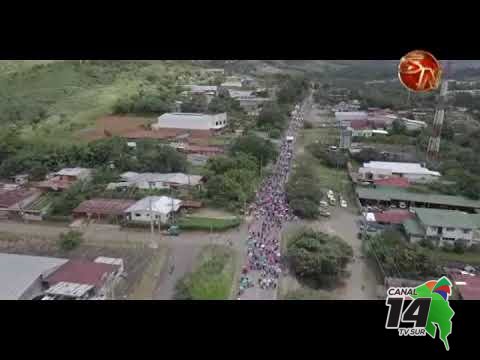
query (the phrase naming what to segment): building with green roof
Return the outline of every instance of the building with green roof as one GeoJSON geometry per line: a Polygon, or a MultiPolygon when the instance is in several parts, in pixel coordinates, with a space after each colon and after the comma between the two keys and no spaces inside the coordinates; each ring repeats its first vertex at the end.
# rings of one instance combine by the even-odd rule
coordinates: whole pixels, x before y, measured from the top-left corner
{"type": "Polygon", "coordinates": [[[480,238],[478,230],[480,229],[480,214],[471,214],[455,210],[417,208],[415,211],[415,218],[407,220],[403,224],[403,228],[407,236],[411,242],[417,242],[423,239],[428,239],[438,246],[442,246],[446,244],[462,244],[468,247],[475,243],[480,243],[480,238]]]}
{"type": "Polygon", "coordinates": [[[432,193],[421,193],[409,191],[408,189],[383,186],[378,186],[374,187],[356,187],[356,193],[362,206],[371,205],[384,205],[388,206],[392,204],[397,204],[404,202],[408,207],[423,208],[428,208],[449,209],[472,212],[480,211],[480,201],[470,199],[460,196],[455,196],[432,193]]]}

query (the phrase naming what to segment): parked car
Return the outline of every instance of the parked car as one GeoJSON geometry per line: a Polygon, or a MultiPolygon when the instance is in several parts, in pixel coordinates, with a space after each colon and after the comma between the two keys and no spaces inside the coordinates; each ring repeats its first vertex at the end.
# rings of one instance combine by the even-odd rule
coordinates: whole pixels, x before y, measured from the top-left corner
{"type": "Polygon", "coordinates": [[[328,207],[329,205],[326,201],[322,200],[321,202],[320,200],[320,206],[323,207],[328,207]]]}
{"type": "Polygon", "coordinates": [[[399,208],[401,209],[405,209],[407,208],[407,204],[404,202],[400,202],[399,204],[399,208]]]}
{"type": "Polygon", "coordinates": [[[346,201],[342,199],[340,203],[341,207],[343,208],[347,208],[348,206],[346,201]]]}
{"type": "Polygon", "coordinates": [[[331,213],[326,211],[320,211],[320,216],[325,217],[330,217],[331,215],[331,213]]]}

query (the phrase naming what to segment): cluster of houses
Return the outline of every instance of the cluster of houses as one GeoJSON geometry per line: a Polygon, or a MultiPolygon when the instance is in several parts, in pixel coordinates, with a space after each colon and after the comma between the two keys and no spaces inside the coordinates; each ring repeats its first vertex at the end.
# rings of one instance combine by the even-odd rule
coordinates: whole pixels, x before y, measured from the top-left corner
{"type": "Polygon", "coordinates": [[[370,161],[366,163],[359,169],[356,180],[359,184],[356,188],[356,194],[360,205],[364,210],[365,223],[396,227],[404,231],[409,241],[418,242],[424,239],[429,240],[436,246],[442,246],[446,244],[469,247],[475,244],[480,244],[480,201],[458,196],[417,192],[409,189],[416,184],[424,184],[440,180],[441,173],[430,170],[421,164],[415,163],[403,163],[370,161]]]}
{"type": "MultiPolygon", "coordinates": [[[[65,191],[79,181],[87,181],[91,178],[92,170],[81,168],[68,168],[47,176],[46,181],[28,183],[0,189],[0,218],[15,220],[42,221],[48,213],[52,204],[52,193],[65,191]]],[[[167,223],[172,215],[183,209],[201,208],[202,204],[194,201],[184,201],[165,196],[149,196],[139,201],[120,199],[91,199],[82,203],[79,207],[74,210],[72,215],[77,219],[81,218],[89,220],[116,220],[120,222],[125,221],[143,223],[149,222],[167,223]]],[[[140,173],[128,172],[120,176],[119,182],[109,184],[105,190],[129,191],[133,189],[140,190],[191,190],[201,187],[204,180],[202,176],[179,173],[140,173]]]]}
{"type": "MultiPolygon", "coordinates": [[[[412,131],[420,130],[427,127],[427,123],[423,121],[415,119],[410,119],[404,116],[403,112],[399,112],[395,113],[389,109],[369,108],[365,111],[361,111],[359,103],[356,99],[350,102],[341,102],[331,109],[335,117],[337,126],[342,129],[343,137],[349,136],[352,138],[381,136],[388,135],[393,125],[394,121],[398,121],[404,125],[407,130],[412,131]]],[[[413,112],[414,116],[418,117],[414,114],[424,114],[424,112],[413,112]]],[[[345,144],[351,145],[351,141],[345,144]]]]}
{"type": "Polygon", "coordinates": [[[92,261],[81,259],[69,259],[9,254],[0,253],[0,300],[109,300],[115,298],[114,290],[119,281],[124,275],[124,260],[117,258],[99,257],[92,261]]]}
{"type": "Polygon", "coordinates": [[[231,76],[226,78],[226,81],[219,86],[203,85],[184,85],[185,90],[184,95],[194,96],[197,95],[204,95],[209,103],[214,98],[222,93],[227,94],[230,98],[238,100],[241,107],[250,115],[254,116],[258,115],[265,102],[272,101],[269,97],[264,95],[269,92],[265,89],[260,89],[256,88],[256,82],[253,78],[246,77],[231,76]]]}

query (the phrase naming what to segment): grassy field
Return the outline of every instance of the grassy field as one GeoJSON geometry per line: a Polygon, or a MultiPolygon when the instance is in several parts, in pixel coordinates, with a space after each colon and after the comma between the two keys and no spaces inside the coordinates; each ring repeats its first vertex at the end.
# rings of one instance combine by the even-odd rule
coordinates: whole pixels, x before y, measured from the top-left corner
{"type": "Polygon", "coordinates": [[[179,227],[183,230],[190,230],[219,231],[223,231],[240,226],[241,220],[237,218],[229,219],[203,218],[199,217],[185,217],[180,219],[178,223],[179,227]]]}
{"type": "Polygon", "coordinates": [[[301,130],[299,137],[299,146],[306,146],[317,141],[323,144],[332,145],[337,145],[339,141],[340,133],[337,128],[315,128],[311,129],[305,129],[301,130]]]}
{"type": "Polygon", "coordinates": [[[337,145],[339,137],[339,130],[334,128],[316,128],[312,129],[305,129],[301,131],[298,144],[297,145],[297,153],[300,153],[296,161],[299,162],[305,162],[308,166],[314,170],[323,189],[330,189],[338,193],[343,193],[348,199],[352,193],[351,186],[351,182],[348,176],[346,169],[337,169],[328,167],[324,165],[317,159],[311,155],[305,147],[312,143],[319,142],[326,145],[334,144],[337,145]]]}
{"type": "MultiPolygon", "coordinates": [[[[68,142],[79,139],[72,135],[79,131],[94,127],[98,117],[110,114],[115,103],[120,99],[137,93],[141,90],[158,89],[167,92],[180,82],[190,82],[194,68],[186,62],[152,61],[117,61],[89,63],[80,65],[78,61],[43,61],[0,61],[0,113],[15,117],[16,124],[21,126],[23,136],[28,139],[63,141],[68,142]],[[25,108],[32,109],[26,112],[25,108]],[[34,120],[29,116],[35,116],[34,120]]],[[[10,120],[2,124],[0,115],[0,126],[12,124],[10,120]]]]}
{"type": "Polygon", "coordinates": [[[155,254],[152,258],[147,268],[142,277],[129,296],[128,295],[129,300],[152,300],[156,289],[158,279],[161,273],[165,266],[168,256],[168,250],[160,248],[162,249],[157,249],[155,254]]]}
{"type": "Polygon", "coordinates": [[[184,289],[180,292],[182,295],[178,298],[185,298],[193,300],[226,300],[230,298],[233,284],[235,269],[235,257],[231,249],[221,246],[208,246],[202,252],[199,257],[198,265],[193,272],[185,276],[179,283],[178,289],[184,289]]]}

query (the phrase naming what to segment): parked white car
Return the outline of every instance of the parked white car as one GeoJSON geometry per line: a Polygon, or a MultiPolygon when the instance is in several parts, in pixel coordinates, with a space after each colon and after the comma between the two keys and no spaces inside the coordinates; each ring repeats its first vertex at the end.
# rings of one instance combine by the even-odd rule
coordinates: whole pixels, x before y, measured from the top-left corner
{"type": "Polygon", "coordinates": [[[346,201],[345,200],[341,200],[340,204],[342,208],[347,208],[348,206],[346,201]]]}

